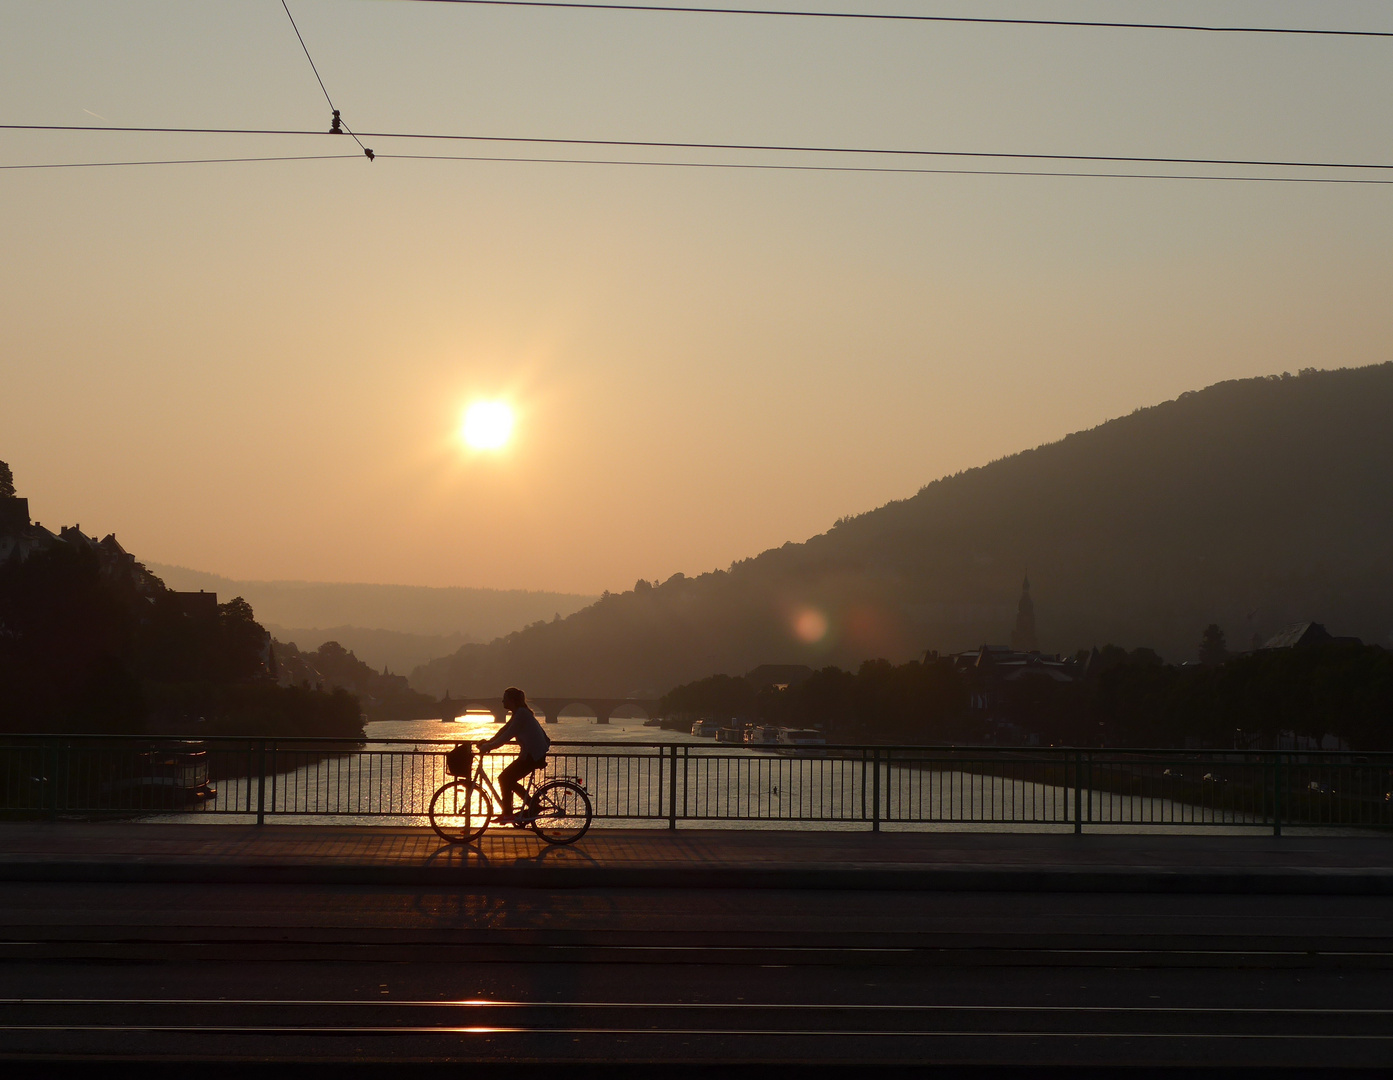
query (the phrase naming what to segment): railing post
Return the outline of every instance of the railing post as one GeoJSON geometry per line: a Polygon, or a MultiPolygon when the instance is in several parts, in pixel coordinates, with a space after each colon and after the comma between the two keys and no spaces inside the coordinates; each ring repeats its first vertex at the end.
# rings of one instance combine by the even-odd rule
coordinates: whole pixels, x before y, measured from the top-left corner
{"type": "Polygon", "coordinates": [[[1273,835],[1279,838],[1282,834],[1282,797],[1284,782],[1282,767],[1282,754],[1274,751],[1273,772],[1273,835]]]}
{"type": "Polygon", "coordinates": [[[669,830],[677,830],[677,770],[678,748],[677,744],[672,744],[669,763],[669,802],[668,825],[669,830]]]}
{"type": "Polygon", "coordinates": [[[659,744],[656,748],[658,752],[657,773],[657,803],[658,817],[664,816],[667,804],[664,800],[664,789],[666,778],[665,774],[667,757],[667,750],[665,746],[659,744]]]}
{"type": "Polygon", "coordinates": [[[1076,750],[1074,766],[1074,834],[1081,834],[1083,830],[1083,755],[1081,750],[1076,750]]]}
{"type": "Polygon", "coordinates": [[[1084,787],[1085,799],[1085,820],[1090,823],[1093,821],[1091,791],[1092,793],[1092,755],[1090,751],[1085,756],[1085,783],[1084,787]]]}
{"type": "Polygon", "coordinates": [[[880,750],[876,747],[872,752],[873,804],[873,822],[872,826],[873,832],[879,832],[881,816],[880,795],[880,750]]]}
{"type": "Polygon", "coordinates": [[[256,825],[263,825],[265,821],[266,756],[266,740],[262,738],[259,742],[259,752],[257,806],[256,825]]]}
{"type": "Polygon", "coordinates": [[[863,746],[861,750],[861,779],[860,816],[861,820],[866,820],[867,814],[868,767],[866,750],[863,746]]]}
{"type": "Polygon", "coordinates": [[[48,815],[51,820],[57,820],[59,807],[59,777],[60,755],[60,740],[56,738],[50,740],[50,752],[46,755],[49,759],[43,770],[46,775],[49,800],[48,815]]]}

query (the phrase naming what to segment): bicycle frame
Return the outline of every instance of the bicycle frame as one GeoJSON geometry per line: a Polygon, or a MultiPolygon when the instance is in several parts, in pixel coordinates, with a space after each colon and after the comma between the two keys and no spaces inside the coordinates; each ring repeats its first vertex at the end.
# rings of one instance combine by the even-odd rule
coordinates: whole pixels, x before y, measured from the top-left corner
{"type": "MultiPolygon", "coordinates": [[[[500,786],[495,784],[486,771],[484,763],[490,754],[477,751],[472,755],[476,760],[472,780],[480,785],[489,796],[500,813],[504,807],[503,796],[500,786]]],[[[536,789],[535,772],[527,776],[524,792],[527,807],[532,807],[536,789]]]]}

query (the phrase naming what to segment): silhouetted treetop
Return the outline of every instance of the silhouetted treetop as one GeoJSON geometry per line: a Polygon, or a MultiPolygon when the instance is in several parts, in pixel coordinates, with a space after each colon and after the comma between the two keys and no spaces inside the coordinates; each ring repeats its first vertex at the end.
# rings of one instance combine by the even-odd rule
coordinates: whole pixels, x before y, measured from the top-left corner
{"type": "Polygon", "coordinates": [[[1198,660],[1206,666],[1216,666],[1223,663],[1228,657],[1226,636],[1223,630],[1216,624],[1211,623],[1204,631],[1198,652],[1198,660]]]}

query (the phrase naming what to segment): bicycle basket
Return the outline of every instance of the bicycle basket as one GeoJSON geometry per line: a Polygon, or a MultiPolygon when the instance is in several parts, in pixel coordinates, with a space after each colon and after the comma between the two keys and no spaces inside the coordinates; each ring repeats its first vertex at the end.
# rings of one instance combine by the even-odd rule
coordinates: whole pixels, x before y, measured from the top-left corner
{"type": "Polygon", "coordinates": [[[463,743],[458,745],[445,755],[445,769],[450,775],[468,777],[472,771],[472,761],[474,750],[472,744],[463,743]]]}

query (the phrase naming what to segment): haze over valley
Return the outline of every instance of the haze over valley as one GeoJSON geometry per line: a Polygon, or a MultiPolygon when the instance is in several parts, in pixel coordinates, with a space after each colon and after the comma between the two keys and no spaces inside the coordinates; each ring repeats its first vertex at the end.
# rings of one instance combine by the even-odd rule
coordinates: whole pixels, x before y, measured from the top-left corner
{"type": "Polygon", "coordinates": [[[176,590],[217,592],[221,597],[244,596],[252,605],[260,622],[278,639],[311,651],[333,639],[376,668],[389,667],[397,673],[407,673],[420,664],[453,651],[465,642],[487,642],[540,620],[569,615],[594,600],[593,596],[521,590],[293,581],[238,581],[215,574],[149,562],[148,568],[176,590]]]}

